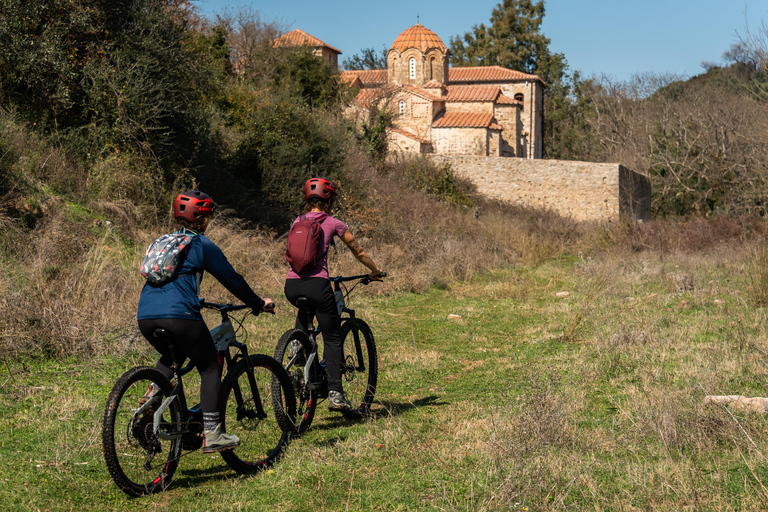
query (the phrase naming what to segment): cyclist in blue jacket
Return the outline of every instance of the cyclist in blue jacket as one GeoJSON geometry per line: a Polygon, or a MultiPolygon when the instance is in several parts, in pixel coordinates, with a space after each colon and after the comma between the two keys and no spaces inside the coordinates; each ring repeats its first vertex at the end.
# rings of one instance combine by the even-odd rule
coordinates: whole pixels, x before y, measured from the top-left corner
{"type": "Polygon", "coordinates": [[[139,329],[147,340],[162,355],[155,367],[170,379],[174,375],[171,369],[172,361],[165,341],[153,335],[155,329],[163,328],[176,339],[175,352],[182,361],[188,357],[195,366],[201,377],[200,401],[204,422],[204,438],[203,452],[207,453],[223,451],[238,446],[240,442],[239,437],[223,433],[218,404],[222,367],[213,340],[200,312],[199,284],[205,270],[222,284],[225,288],[257,314],[263,311],[274,313],[274,302],[268,298],[260,298],[228,261],[219,247],[203,234],[217,206],[209,196],[199,191],[190,191],[181,194],[174,200],[174,217],[179,230],[185,229],[192,239],[187,249],[180,254],[179,270],[176,277],[162,285],[145,284],[140,295],[137,316],[139,329]]]}

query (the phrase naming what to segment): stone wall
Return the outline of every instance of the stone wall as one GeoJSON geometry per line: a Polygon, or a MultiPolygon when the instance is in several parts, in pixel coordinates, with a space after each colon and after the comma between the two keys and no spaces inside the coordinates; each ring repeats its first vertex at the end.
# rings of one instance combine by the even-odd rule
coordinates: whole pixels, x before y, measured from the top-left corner
{"type": "Polygon", "coordinates": [[[432,128],[431,133],[432,146],[435,152],[442,155],[480,155],[486,158],[488,151],[488,134],[489,130],[485,128],[432,128]]]}
{"type": "Polygon", "coordinates": [[[475,183],[479,192],[489,197],[533,207],[553,210],[565,216],[584,221],[615,221],[621,219],[650,220],[651,190],[649,178],[618,164],[605,164],[573,161],[537,160],[518,158],[492,158],[480,156],[452,156],[431,154],[427,156],[438,164],[449,164],[456,175],[464,177],[475,183]]]}

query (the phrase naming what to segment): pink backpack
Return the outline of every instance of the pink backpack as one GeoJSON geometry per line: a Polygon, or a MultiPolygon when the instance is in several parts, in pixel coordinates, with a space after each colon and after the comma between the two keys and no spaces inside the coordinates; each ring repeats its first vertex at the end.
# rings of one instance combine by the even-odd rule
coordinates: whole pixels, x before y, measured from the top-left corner
{"type": "Polygon", "coordinates": [[[295,272],[299,274],[312,271],[317,265],[317,263],[321,256],[321,246],[323,239],[323,231],[321,227],[321,222],[327,218],[327,214],[321,217],[307,220],[306,216],[302,216],[290,229],[287,240],[287,246],[285,257],[295,272]]]}

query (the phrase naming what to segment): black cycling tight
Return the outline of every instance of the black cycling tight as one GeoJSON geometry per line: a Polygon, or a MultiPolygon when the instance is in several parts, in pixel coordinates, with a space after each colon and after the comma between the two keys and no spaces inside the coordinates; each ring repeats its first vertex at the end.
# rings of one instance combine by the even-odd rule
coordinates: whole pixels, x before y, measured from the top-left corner
{"type": "Polygon", "coordinates": [[[330,281],[320,277],[313,278],[287,279],[284,290],[287,299],[295,306],[298,298],[303,296],[309,299],[317,308],[312,312],[300,308],[296,320],[296,327],[304,330],[308,329],[312,314],[316,317],[324,339],[324,355],[328,380],[328,390],[343,392],[341,377],[341,368],[343,355],[341,347],[340,332],[341,317],[338,313],[330,281]]]}
{"type": "Polygon", "coordinates": [[[174,375],[171,369],[172,361],[165,339],[154,337],[153,330],[160,328],[165,329],[176,341],[174,348],[175,355],[181,364],[187,357],[196,366],[201,378],[200,403],[204,416],[207,421],[206,430],[211,430],[210,426],[218,422],[218,397],[221,384],[221,375],[222,369],[211,335],[204,321],[168,318],[164,319],[150,319],[138,321],[139,329],[147,340],[162,356],[155,367],[170,379],[174,375]]]}

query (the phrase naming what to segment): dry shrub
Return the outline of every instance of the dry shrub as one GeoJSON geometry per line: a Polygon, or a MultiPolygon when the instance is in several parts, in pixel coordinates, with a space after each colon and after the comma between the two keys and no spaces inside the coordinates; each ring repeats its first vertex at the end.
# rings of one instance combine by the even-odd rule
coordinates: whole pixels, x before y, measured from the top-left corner
{"type": "Polygon", "coordinates": [[[528,505],[533,510],[545,508],[558,498],[559,491],[568,488],[568,482],[563,480],[563,475],[568,473],[563,466],[570,465],[571,472],[584,462],[568,455],[575,444],[585,442],[584,447],[588,447],[592,442],[578,439],[577,406],[583,401],[565,397],[556,371],[544,371],[539,373],[532,373],[521,380],[530,382],[530,389],[516,399],[507,401],[515,405],[501,412],[495,424],[496,428],[489,443],[490,462],[492,467],[490,474],[495,477],[495,491],[487,499],[490,509],[497,507],[508,509],[516,503],[528,505]]]}
{"type": "MultiPolygon", "coordinates": [[[[591,226],[576,223],[550,212],[525,209],[517,206],[488,201],[478,196],[469,196],[472,187],[458,179],[447,185],[442,181],[445,170],[427,169],[420,170],[413,167],[434,165],[427,159],[404,160],[382,171],[363,155],[353,153],[346,163],[355,177],[354,182],[342,185],[341,210],[339,214],[381,267],[387,269],[397,281],[397,289],[421,292],[433,286],[446,287],[455,282],[492,269],[514,266],[519,261],[535,265],[563,252],[575,250],[587,240],[591,226]],[[433,179],[446,186],[431,187],[423,184],[433,179]],[[454,206],[471,197],[472,206],[454,206]],[[403,178],[403,172],[407,172],[411,178],[403,178]],[[406,166],[412,166],[406,171],[401,170],[406,166]],[[424,187],[433,193],[424,193],[424,187]]],[[[346,261],[345,250],[341,248],[339,262],[346,261]]]]}
{"type": "Polygon", "coordinates": [[[657,220],[644,223],[624,223],[616,241],[625,248],[637,251],[642,250],[665,253],[702,251],[721,243],[740,243],[766,234],[766,223],[758,217],[750,216],[733,217],[718,216],[710,218],[694,217],[690,218],[657,220]]]}
{"type": "Polygon", "coordinates": [[[768,249],[762,241],[750,249],[747,259],[746,267],[747,279],[747,294],[752,304],[757,307],[763,307],[768,306],[768,249]]]}
{"type": "Polygon", "coordinates": [[[676,390],[665,388],[645,388],[641,394],[634,397],[633,402],[626,406],[631,410],[625,411],[634,428],[628,442],[636,449],[653,453],[662,447],[665,456],[672,457],[680,456],[709,458],[725,449],[746,453],[756,453],[760,458],[764,458],[761,452],[768,438],[765,432],[765,422],[758,414],[746,415],[742,413],[735,414],[726,408],[718,406],[704,407],[702,394],[692,389],[676,390]]]}
{"type": "Polygon", "coordinates": [[[120,238],[111,229],[72,221],[67,206],[61,205],[49,214],[30,237],[30,242],[14,263],[7,268],[2,280],[4,291],[4,316],[6,327],[0,348],[1,353],[14,355],[39,355],[94,354],[109,338],[109,334],[128,324],[134,311],[140,283],[133,278],[135,270],[132,259],[126,257],[126,248],[120,238]]]}
{"type": "MultiPolygon", "coordinates": [[[[215,218],[205,235],[220,247],[232,265],[246,280],[257,293],[265,296],[270,295],[274,298],[281,296],[286,274],[288,269],[284,256],[285,248],[283,242],[275,240],[274,233],[265,231],[245,228],[238,219],[231,217],[215,218]]],[[[203,294],[207,293],[206,297],[221,296],[225,293],[232,300],[227,291],[212,278],[208,277],[204,282],[203,294]]]]}

